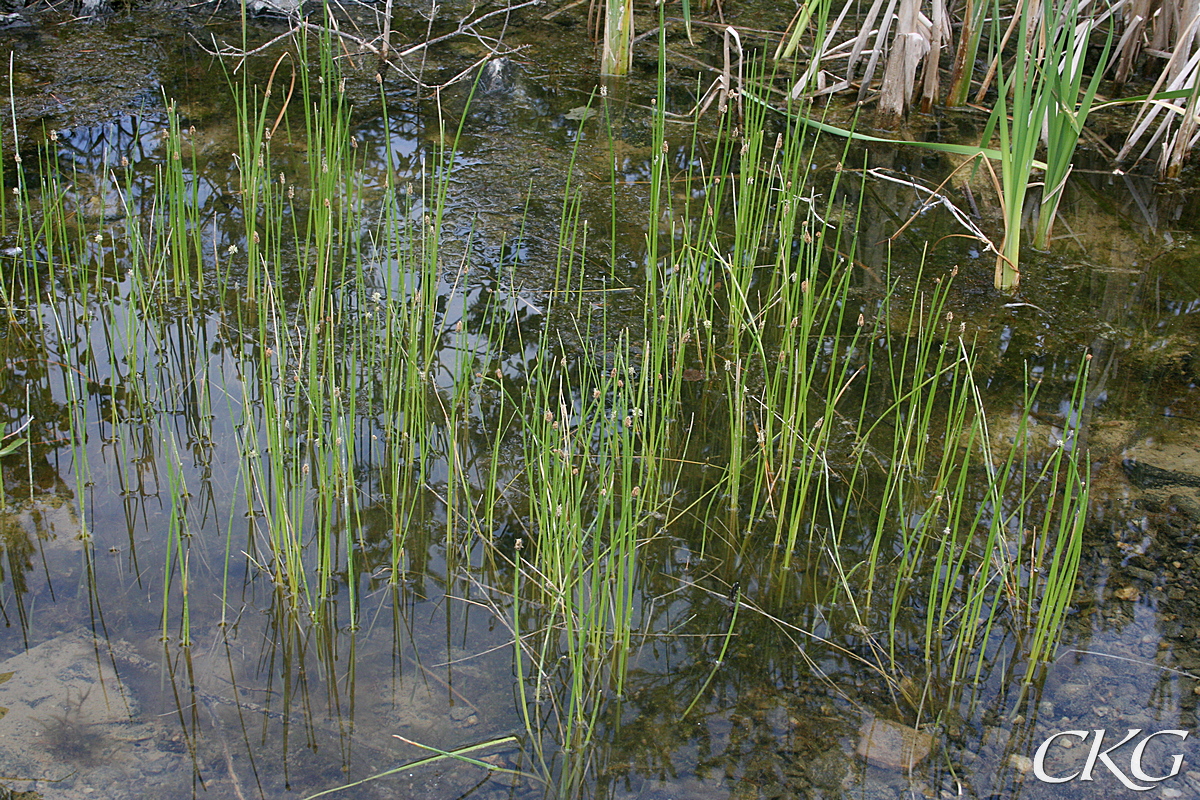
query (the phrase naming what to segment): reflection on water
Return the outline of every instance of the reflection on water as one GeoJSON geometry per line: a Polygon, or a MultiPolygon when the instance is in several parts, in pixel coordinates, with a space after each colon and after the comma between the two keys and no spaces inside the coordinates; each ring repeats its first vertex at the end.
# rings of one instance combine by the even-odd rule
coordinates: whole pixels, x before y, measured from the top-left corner
{"type": "MultiPolygon", "coordinates": [[[[298,797],[369,778],[430,754],[395,736],[444,750],[516,735],[526,743],[482,752],[495,771],[447,759],[345,789],[337,796],[542,797],[516,681],[512,560],[530,538],[524,452],[506,398],[535,394],[540,333],[556,330],[570,420],[582,413],[584,376],[616,369],[614,346],[573,321],[603,319],[611,330],[641,327],[648,256],[637,212],[653,171],[634,103],[614,146],[589,130],[570,104],[526,83],[514,99],[484,97],[451,163],[430,106],[409,99],[391,104],[387,116],[352,118],[354,183],[340,188],[362,227],[342,230],[334,247],[368,261],[315,300],[313,267],[338,258],[281,236],[280,265],[247,240],[245,166],[227,132],[174,125],[166,111],[56,132],[40,197],[60,192],[62,213],[20,260],[31,280],[5,279],[3,421],[30,443],[5,460],[0,652],[0,757],[6,782],[53,797],[298,797]],[[582,187],[578,217],[603,221],[616,203],[618,223],[596,226],[575,287],[557,286],[563,175],[582,187]],[[445,202],[442,258],[432,280],[413,271],[423,254],[376,235],[380,217],[422,231],[445,202]],[[464,485],[480,486],[495,474],[486,535],[465,528],[451,510],[464,485]],[[151,243],[182,227],[202,234],[191,262],[157,263],[151,243]],[[172,220],[159,191],[174,155],[195,216],[172,220]],[[398,321],[420,306],[432,309],[422,343],[395,337],[398,321]],[[410,373],[390,372],[389,348],[424,347],[429,357],[410,373]],[[329,546],[282,565],[278,539],[329,546]],[[572,323],[550,299],[574,291],[572,323]],[[307,380],[319,361],[338,385],[307,380]],[[613,362],[577,363],[597,353],[613,362]]],[[[623,695],[607,697],[591,752],[553,755],[590,760],[589,794],[608,797],[909,797],[957,790],[976,796],[1083,797],[1093,787],[1038,785],[1022,760],[1054,731],[1192,726],[1200,656],[1189,650],[1194,523],[1184,475],[1162,496],[1141,493],[1121,472],[1120,454],[1149,436],[1186,438],[1196,411],[1194,373],[1196,276],[1151,228],[1113,263],[1033,266],[1023,283],[1038,293],[1013,306],[980,289],[974,245],[942,244],[929,262],[965,265],[955,312],[978,331],[980,382],[1016,409],[1024,384],[1023,358],[1043,385],[1035,418],[1043,444],[1091,434],[1102,486],[1068,646],[1019,714],[1013,706],[1022,667],[1006,660],[1018,634],[1002,634],[961,703],[945,680],[944,665],[918,659],[922,616],[900,616],[901,654],[883,654],[881,632],[861,622],[826,561],[799,559],[795,579],[778,592],[766,522],[726,514],[721,537],[701,510],[734,446],[720,434],[728,405],[722,384],[694,366],[680,417],[690,419],[680,470],[660,490],[669,500],[643,548],[635,611],[640,622],[623,695]],[[874,715],[926,719],[945,707],[934,757],[914,774],[854,757],[861,723],[874,715]],[[1083,343],[1097,356],[1087,420],[1064,405],[1083,343]],[[1124,269],[1160,258],[1180,269],[1124,269]],[[712,698],[684,720],[696,696],[712,698]],[[736,612],[736,640],[722,648],[736,612]],[[1174,421],[1149,419],[1167,406],[1174,421]]],[[[876,310],[890,236],[920,199],[895,184],[866,185],[855,301],[876,310]]],[[[271,145],[280,231],[300,226],[321,210],[303,177],[321,160],[298,129],[279,130],[271,145]]],[[[870,546],[875,498],[847,491],[830,495],[855,524],[848,549],[870,546]]],[[[949,221],[927,213],[890,254],[899,265],[916,263],[923,243],[943,240],[949,221]]],[[[544,667],[547,693],[568,680],[553,663],[544,667]]],[[[1142,194],[1133,200],[1143,219],[1162,217],[1142,194]]],[[[680,145],[670,159],[678,171],[693,157],[680,145]]],[[[704,188],[672,189],[695,200],[704,188]]]]}

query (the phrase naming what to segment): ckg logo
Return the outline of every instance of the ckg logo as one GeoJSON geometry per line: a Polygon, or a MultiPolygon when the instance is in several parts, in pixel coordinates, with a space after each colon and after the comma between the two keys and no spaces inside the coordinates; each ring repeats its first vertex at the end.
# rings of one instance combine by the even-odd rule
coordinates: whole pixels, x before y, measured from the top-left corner
{"type": "Polygon", "coordinates": [[[1093,773],[1098,764],[1109,771],[1126,787],[1135,791],[1147,791],[1164,781],[1179,774],[1183,765],[1183,755],[1178,753],[1171,755],[1169,771],[1164,775],[1149,775],[1142,763],[1151,742],[1160,737],[1175,737],[1181,742],[1188,737],[1189,732],[1184,730],[1165,730],[1153,732],[1142,736],[1142,729],[1130,729],[1122,739],[1114,744],[1104,748],[1106,731],[1098,729],[1093,731],[1072,730],[1055,733],[1040,744],[1033,759],[1033,771],[1038,780],[1046,783],[1059,784],[1074,781],[1094,781],[1093,773]],[[1081,769],[1069,775],[1050,775],[1046,770],[1045,761],[1048,750],[1053,742],[1062,737],[1076,737],[1085,742],[1091,736],[1095,736],[1081,769]],[[1123,754],[1113,753],[1136,739],[1127,759],[1123,754]]]}

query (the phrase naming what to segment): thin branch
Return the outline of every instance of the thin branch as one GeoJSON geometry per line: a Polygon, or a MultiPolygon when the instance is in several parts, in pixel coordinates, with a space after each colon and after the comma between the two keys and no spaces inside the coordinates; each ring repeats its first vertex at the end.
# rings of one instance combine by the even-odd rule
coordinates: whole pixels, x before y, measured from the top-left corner
{"type": "MultiPolygon", "coordinates": [[[[386,30],[384,34],[369,41],[365,37],[343,31],[334,27],[320,25],[303,20],[297,20],[291,29],[250,50],[244,50],[228,45],[218,44],[214,36],[212,51],[196,40],[197,44],[210,55],[238,59],[241,63],[248,57],[262,52],[282,41],[294,36],[301,30],[335,35],[378,57],[409,79],[415,80],[422,88],[437,88],[427,86],[397,63],[389,58],[390,42],[390,18],[383,21],[386,30]]],[[[509,14],[520,9],[541,4],[544,0],[525,0],[494,10],[474,19],[464,17],[452,32],[431,38],[395,52],[395,56],[399,59],[422,52],[432,45],[460,36],[469,35],[487,46],[491,53],[441,86],[447,86],[462,79],[472,69],[492,57],[521,51],[524,47],[504,49],[497,40],[476,31],[477,26],[498,16],[509,14]]]]}
{"type": "Polygon", "coordinates": [[[540,5],[543,0],[526,0],[523,2],[502,8],[488,13],[471,22],[462,21],[455,31],[417,44],[397,53],[401,57],[410,55],[439,42],[470,32],[474,36],[474,27],[490,18],[531,6],[540,5]]]}

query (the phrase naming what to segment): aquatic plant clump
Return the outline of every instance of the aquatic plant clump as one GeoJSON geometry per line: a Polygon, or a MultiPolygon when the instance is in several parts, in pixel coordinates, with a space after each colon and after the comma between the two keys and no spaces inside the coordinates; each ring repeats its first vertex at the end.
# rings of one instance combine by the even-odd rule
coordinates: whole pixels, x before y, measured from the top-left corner
{"type": "MultiPolygon", "coordinates": [[[[155,614],[168,647],[191,648],[197,628],[217,625],[233,638],[247,609],[261,610],[290,647],[314,646],[335,685],[341,648],[383,616],[413,613],[395,598],[440,562],[444,581],[487,608],[507,631],[515,676],[515,714],[525,727],[521,767],[566,797],[587,793],[643,674],[679,669],[675,716],[695,720],[730,690],[721,677],[748,625],[767,625],[841,652],[911,702],[913,722],[959,709],[967,686],[1003,664],[1021,663],[1026,685],[1053,653],[1078,566],[1088,478],[1084,454],[1069,446],[1038,452],[1026,427],[1035,393],[1020,402],[1021,433],[1001,449],[987,433],[993,412],[975,378],[971,334],[950,308],[954,273],[887,276],[874,284],[856,260],[856,217],[837,170],[829,186],[814,186],[814,140],[801,108],[777,116],[762,96],[750,98],[743,120],[726,108],[706,159],[673,160],[670,136],[702,138],[698,128],[669,128],[661,73],[641,220],[645,256],[635,270],[617,270],[618,178],[611,174],[609,221],[587,220],[578,182],[565,184],[552,269],[522,318],[505,302],[487,304],[466,260],[475,228],[447,224],[460,133],[440,121],[429,161],[404,167],[391,147],[368,169],[328,39],[276,63],[265,87],[233,76],[241,144],[226,173],[234,209],[218,218],[201,191],[213,178],[188,150],[189,134],[174,106],[167,113],[164,162],[154,188],[136,187],[116,163],[102,179],[122,211],[112,225],[74,213],[74,197],[48,145],[41,187],[18,186],[16,235],[25,254],[4,289],[11,312],[60,359],[40,387],[61,400],[81,519],[87,524],[89,483],[155,487],[165,512],[155,614]],[[803,599],[828,620],[801,632],[780,612],[803,599]],[[641,314],[619,317],[605,304],[619,293],[639,297],[641,314]],[[112,388],[102,403],[88,399],[92,384],[112,388]],[[588,259],[609,248],[602,276],[588,259]],[[299,141],[307,149],[301,161],[283,154],[299,141]],[[676,604],[720,612],[687,617],[676,604]]],[[[476,752],[467,745],[434,749],[433,762],[476,752]]],[[[596,127],[612,125],[612,107],[596,97],[596,127]]],[[[1088,371],[1081,369],[1068,404],[1080,409],[1088,371]]],[[[519,298],[514,262],[506,291],[519,298]]]]}

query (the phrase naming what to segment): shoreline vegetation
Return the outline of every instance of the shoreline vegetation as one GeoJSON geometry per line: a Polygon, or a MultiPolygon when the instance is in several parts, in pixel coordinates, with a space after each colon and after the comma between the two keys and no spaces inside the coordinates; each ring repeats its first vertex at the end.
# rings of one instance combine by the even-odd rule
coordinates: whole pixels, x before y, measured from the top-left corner
{"type": "MultiPolygon", "coordinates": [[[[801,3],[785,30],[772,32],[704,21],[722,40],[722,62],[707,65],[691,56],[686,59],[714,77],[689,116],[699,116],[713,104],[741,109],[746,102],[764,102],[782,113],[794,113],[797,101],[853,97],[853,108],[875,109],[870,119],[880,130],[899,131],[910,111],[976,109],[986,114],[978,143],[942,142],[864,135],[854,126],[831,125],[813,103],[804,105],[813,125],[849,139],[922,147],[969,159],[960,169],[988,174],[1004,230],[997,244],[983,236],[983,243],[996,254],[995,287],[1010,294],[1018,291],[1026,199],[1035,196],[1033,247],[1049,250],[1055,221],[1077,147],[1092,112],[1127,105],[1137,109],[1118,150],[1096,133],[1088,135],[1117,173],[1156,156],[1155,170],[1160,180],[1177,179],[1191,150],[1200,139],[1195,110],[1200,95],[1199,10],[1179,2],[1150,11],[1126,0],[1106,5],[1084,0],[948,3],[944,0],[808,1],[801,3]],[[1150,88],[1133,96],[1121,96],[1134,76],[1141,76],[1150,88]],[[767,64],[755,64],[759,51],[773,53],[767,64]],[[756,67],[756,87],[748,86],[746,75],[756,67]]],[[[380,69],[432,89],[405,62],[435,43],[466,37],[477,41],[485,53],[436,88],[474,80],[486,63],[518,54],[527,46],[512,47],[481,32],[491,20],[518,20],[537,11],[528,0],[466,17],[451,31],[393,49],[391,2],[382,12],[377,35],[361,35],[296,17],[292,30],[257,48],[218,46],[212,52],[235,61],[302,32],[326,34],[377,58],[380,69]]],[[[665,45],[665,31],[682,26],[693,45],[702,15],[724,17],[721,4],[680,2],[681,17],[668,17],[664,6],[640,16],[632,0],[605,0],[602,14],[588,15],[599,54],[599,75],[612,79],[629,74],[636,44],[646,49],[662,38],[658,59],[679,58],[665,45]]],[[[556,17],[564,8],[542,14],[542,23],[556,17]]]]}

